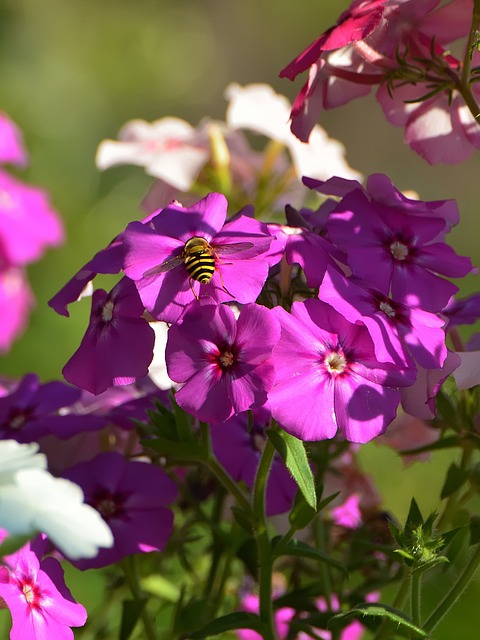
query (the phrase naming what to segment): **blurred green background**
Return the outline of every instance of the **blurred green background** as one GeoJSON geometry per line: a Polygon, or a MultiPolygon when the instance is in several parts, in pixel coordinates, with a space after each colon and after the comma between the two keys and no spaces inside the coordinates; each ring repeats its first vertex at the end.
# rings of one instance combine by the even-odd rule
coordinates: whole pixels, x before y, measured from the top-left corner
{"type": "MultiPolygon", "coordinates": [[[[88,300],[73,310],[71,320],[56,315],[45,303],[75,271],[129,222],[140,217],[139,204],[151,181],[139,167],[119,167],[100,174],[93,165],[96,147],[103,138],[114,138],[124,122],[135,117],[151,120],[172,114],[195,124],[205,116],[223,119],[225,114],[224,88],[232,81],[242,84],[266,82],[293,100],[303,81],[278,80],[278,71],[335,20],[349,2],[328,0],[300,0],[296,3],[265,0],[0,0],[0,74],[2,90],[1,106],[22,128],[31,157],[31,166],[19,176],[48,190],[64,221],[68,237],[66,244],[29,268],[29,276],[38,302],[28,330],[3,360],[0,373],[18,377],[28,371],[37,371],[43,380],[61,377],[61,369],[78,345],[85,329],[89,308],[88,300]]],[[[463,222],[450,236],[455,249],[480,264],[477,201],[480,155],[477,151],[467,164],[430,167],[403,144],[403,131],[387,124],[373,95],[323,115],[320,125],[346,145],[349,164],[363,173],[385,172],[399,188],[416,190],[423,199],[457,198],[463,222]]],[[[411,494],[420,488],[419,503],[426,510],[437,507],[443,466],[438,462],[415,467],[405,473],[395,456],[373,445],[364,448],[364,461],[378,479],[381,489],[400,518],[406,515],[411,494]]],[[[470,605],[480,594],[478,585],[471,587],[468,598],[458,604],[452,617],[458,623],[450,628],[448,619],[435,637],[442,639],[469,640],[479,613],[470,605]]],[[[479,288],[473,275],[460,285],[464,294],[479,288]]]]}

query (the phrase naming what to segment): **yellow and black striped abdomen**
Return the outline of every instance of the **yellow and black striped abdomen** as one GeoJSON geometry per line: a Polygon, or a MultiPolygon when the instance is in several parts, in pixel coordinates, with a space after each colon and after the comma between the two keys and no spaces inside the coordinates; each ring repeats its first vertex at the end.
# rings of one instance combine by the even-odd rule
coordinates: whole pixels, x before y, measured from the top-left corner
{"type": "Polygon", "coordinates": [[[184,262],[188,273],[191,278],[203,284],[208,284],[211,280],[215,271],[215,261],[214,256],[207,251],[203,251],[201,252],[195,253],[185,256],[184,262]]]}

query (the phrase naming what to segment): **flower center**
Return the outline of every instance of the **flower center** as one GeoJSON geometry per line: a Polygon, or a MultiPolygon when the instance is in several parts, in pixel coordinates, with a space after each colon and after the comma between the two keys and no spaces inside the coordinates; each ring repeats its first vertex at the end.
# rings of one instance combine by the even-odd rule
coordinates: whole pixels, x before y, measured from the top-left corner
{"type": "Polygon", "coordinates": [[[220,367],[221,367],[225,369],[233,365],[235,361],[235,357],[233,353],[229,350],[228,349],[224,351],[218,356],[218,360],[220,367]]]}
{"type": "Polygon", "coordinates": [[[104,305],[101,313],[102,321],[106,323],[110,322],[113,318],[114,304],[112,301],[107,301],[104,305]]]}
{"type": "Polygon", "coordinates": [[[28,576],[23,576],[23,579],[19,580],[17,583],[24,598],[26,602],[31,608],[35,608],[37,609],[41,608],[42,595],[41,590],[34,582],[32,578],[28,576]]]}
{"type": "Polygon", "coordinates": [[[114,499],[105,499],[98,503],[97,503],[96,507],[101,516],[107,521],[112,515],[114,515],[117,509],[114,499]]]}
{"type": "Polygon", "coordinates": [[[407,245],[397,240],[391,243],[390,248],[391,253],[394,259],[401,261],[405,261],[409,253],[409,249],[407,245]]]}
{"type": "Polygon", "coordinates": [[[347,361],[344,355],[340,353],[335,351],[330,353],[326,356],[324,361],[328,372],[337,375],[343,373],[347,366],[347,361]]]}
{"type": "Polygon", "coordinates": [[[396,314],[394,309],[393,308],[388,302],[384,301],[382,301],[379,305],[379,309],[386,315],[390,318],[394,318],[396,314]]]}

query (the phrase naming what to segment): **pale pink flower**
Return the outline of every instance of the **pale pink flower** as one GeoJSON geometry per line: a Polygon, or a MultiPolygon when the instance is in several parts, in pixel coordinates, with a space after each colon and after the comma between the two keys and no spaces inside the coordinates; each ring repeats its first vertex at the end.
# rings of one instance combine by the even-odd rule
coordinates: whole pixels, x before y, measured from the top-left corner
{"type": "Polygon", "coordinates": [[[131,164],[143,166],[147,173],[182,191],[188,191],[211,154],[205,127],[194,128],[188,123],[178,118],[166,117],[150,123],[138,119],[127,122],[119,132],[119,141],[105,140],[101,143],[97,151],[96,160],[97,167],[102,170],[119,164],[131,164]]]}

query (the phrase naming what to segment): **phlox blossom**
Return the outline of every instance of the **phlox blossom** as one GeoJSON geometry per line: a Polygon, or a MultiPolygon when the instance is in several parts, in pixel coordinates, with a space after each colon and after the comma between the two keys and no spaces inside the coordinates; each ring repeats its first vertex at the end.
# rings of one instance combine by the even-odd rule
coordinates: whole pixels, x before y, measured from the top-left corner
{"type": "Polygon", "coordinates": [[[34,299],[24,269],[19,267],[11,266],[0,270],[0,316],[3,320],[0,324],[0,352],[4,352],[8,350],[16,337],[23,332],[27,323],[27,319],[30,312],[34,305],[34,299]]]}
{"type": "Polygon", "coordinates": [[[182,191],[188,191],[210,156],[207,131],[203,128],[195,129],[188,123],[178,118],[166,117],[151,123],[138,119],[127,122],[122,128],[119,134],[119,141],[105,140],[101,143],[97,151],[96,160],[97,167],[102,170],[120,164],[131,164],[143,166],[149,174],[182,191]]]}
{"type": "Polygon", "coordinates": [[[144,309],[134,285],[128,278],[124,278],[108,293],[100,289],[96,290],[92,297],[90,323],[79,347],[63,369],[64,376],[69,382],[97,395],[112,386],[128,384],[148,374],[148,367],[153,357],[154,333],[149,324],[143,317],[144,309]]]}
{"type": "Polygon", "coordinates": [[[201,298],[188,306],[179,323],[170,327],[166,351],[167,370],[171,379],[184,385],[176,392],[176,402],[187,412],[206,422],[218,423],[249,409],[261,407],[266,401],[268,392],[273,385],[274,375],[272,360],[272,350],[279,337],[279,328],[277,320],[269,309],[253,304],[245,305],[236,321],[233,311],[225,305],[220,305],[210,298],[201,298]]]}
{"type": "Polygon", "coordinates": [[[40,549],[45,546],[43,540],[31,545],[27,545],[15,553],[4,558],[5,565],[0,569],[0,597],[4,600],[10,611],[13,624],[10,634],[10,640],[73,640],[74,636],[70,627],[79,627],[85,624],[87,617],[86,609],[74,600],[64,581],[63,570],[59,562],[50,556],[42,561],[40,549]]]}
{"type": "Polygon", "coordinates": [[[102,549],[95,558],[81,559],[72,563],[80,569],[97,568],[111,564],[131,554],[163,549],[173,530],[173,513],[167,507],[177,496],[177,487],[160,467],[144,462],[127,460],[117,452],[108,452],[99,455],[91,461],[80,463],[63,474],[81,486],[85,494],[85,500],[95,512],[107,523],[113,533],[114,541],[112,548],[102,549]]]}
{"type": "Polygon", "coordinates": [[[269,402],[273,417],[286,431],[303,440],[319,440],[333,438],[339,428],[347,440],[360,443],[367,442],[384,431],[395,416],[400,397],[397,387],[413,384],[415,373],[388,363],[380,363],[376,358],[373,343],[365,326],[350,323],[330,306],[318,300],[310,299],[304,302],[294,303],[290,314],[280,307],[274,309],[281,326],[281,336],[273,352],[276,379],[274,387],[269,393],[269,402]]]}
{"type": "Polygon", "coordinates": [[[135,283],[144,306],[155,319],[171,322],[176,322],[187,304],[198,296],[210,295],[219,301],[231,301],[233,296],[240,303],[255,302],[267,277],[271,260],[267,257],[272,238],[266,225],[246,215],[238,215],[226,223],[227,202],[224,196],[218,193],[211,193],[191,207],[183,207],[175,203],[156,213],[147,225],[135,221],[128,225],[123,235],[125,250],[124,271],[135,283]],[[214,274],[208,283],[203,284],[191,277],[182,258],[186,243],[194,237],[201,237],[213,248],[215,264],[214,274]]]}

